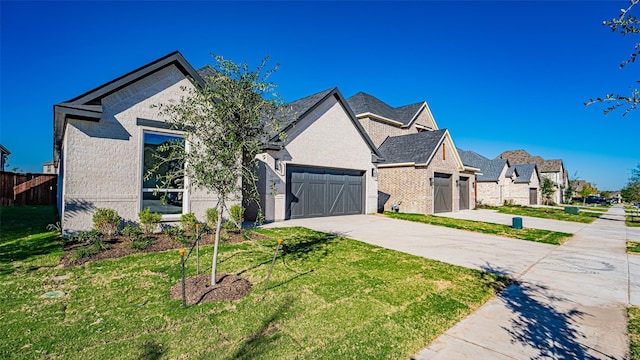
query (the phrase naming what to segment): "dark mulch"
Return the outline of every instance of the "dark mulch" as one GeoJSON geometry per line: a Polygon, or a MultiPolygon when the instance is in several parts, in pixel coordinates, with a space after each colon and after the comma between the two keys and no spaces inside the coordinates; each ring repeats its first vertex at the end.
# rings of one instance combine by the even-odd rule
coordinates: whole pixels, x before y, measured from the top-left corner
{"type": "MultiPolygon", "coordinates": [[[[143,250],[134,250],[131,246],[131,242],[126,238],[122,236],[114,236],[103,240],[108,247],[108,249],[102,251],[87,260],[73,260],[73,252],[84,245],[73,242],[65,245],[65,254],[61,260],[61,264],[65,267],[76,266],[91,261],[113,258],[118,258],[136,253],[150,253],[183,248],[187,251],[192,246],[183,244],[163,234],[154,234],[149,237],[154,238],[153,244],[143,250]]],[[[250,240],[257,240],[268,239],[264,236],[253,232],[246,232],[243,234],[235,232],[229,232],[221,239],[221,243],[235,243],[250,240]]],[[[214,243],[215,239],[215,234],[204,234],[201,238],[200,245],[209,245],[214,243]]]]}
{"type": "MultiPolygon", "coordinates": [[[[187,305],[192,305],[204,302],[225,301],[237,300],[241,299],[250,293],[252,285],[249,281],[245,279],[232,274],[216,274],[216,285],[211,285],[211,273],[189,277],[185,279],[185,296],[187,305]]],[[[171,296],[173,300],[182,299],[182,283],[180,281],[171,288],[171,296]]]]}

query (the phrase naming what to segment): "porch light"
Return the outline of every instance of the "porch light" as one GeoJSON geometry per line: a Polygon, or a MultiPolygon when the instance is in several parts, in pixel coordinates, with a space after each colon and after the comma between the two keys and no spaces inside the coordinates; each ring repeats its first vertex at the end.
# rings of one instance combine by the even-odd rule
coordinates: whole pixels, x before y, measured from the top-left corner
{"type": "Polygon", "coordinates": [[[456,180],[456,187],[459,187],[460,186],[459,181],[460,180],[456,180]]]}
{"type": "Polygon", "coordinates": [[[376,168],[372,168],[371,171],[372,176],[373,178],[377,178],[378,173],[376,168]]]}
{"type": "Polygon", "coordinates": [[[281,169],[281,163],[280,159],[277,158],[276,157],[275,162],[274,166],[275,170],[280,171],[281,169]]]}
{"type": "Polygon", "coordinates": [[[430,186],[433,186],[434,180],[433,176],[432,178],[431,176],[429,179],[430,186]]]}

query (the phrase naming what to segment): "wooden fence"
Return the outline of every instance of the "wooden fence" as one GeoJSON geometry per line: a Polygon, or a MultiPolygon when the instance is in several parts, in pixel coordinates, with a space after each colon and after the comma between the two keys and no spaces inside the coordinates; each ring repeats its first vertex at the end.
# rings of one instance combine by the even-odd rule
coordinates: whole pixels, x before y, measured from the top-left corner
{"type": "Polygon", "coordinates": [[[26,173],[0,172],[0,205],[4,206],[23,205],[55,205],[57,194],[57,174],[38,174],[26,173]]]}

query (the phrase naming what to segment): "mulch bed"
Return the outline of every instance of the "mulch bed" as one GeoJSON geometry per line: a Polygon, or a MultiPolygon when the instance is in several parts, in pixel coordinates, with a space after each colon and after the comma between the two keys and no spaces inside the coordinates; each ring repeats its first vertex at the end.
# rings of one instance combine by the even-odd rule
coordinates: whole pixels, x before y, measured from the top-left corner
{"type": "MultiPolygon", "coordinates": [[[[155,239],[152,245],[143,250],[135,250],[131,248],[131,242],[123,236],[113,236],[103,240],[103,241],[109,248],[102,251],[87,260],[73,260],[73,252],[82,246],[82,244],[74,243],[66,244],[64,249],[65,253],[61,260],[61,265],[64,267],[77,266],[87,262],[112,258],[118,258],[132,254],[139,253],[149,253],[184,248],[187,252],[191,245],[185,245],[172,239],[168,236],[163,234],[154,234],[150,236],[155,239]]],[[[221,238],[221,243],[234,243],[247,241],[246,235],[234,232],[228,232],[226,237],[221,238]]],[[[200,245],[209,245],[214,243],[215,239],[214,234],[204,234],[200,240],[200,245]]],[[[251,232],[249,236],[249,240],[258,240],[267,239],[263,235],[251,232]]]]}
{"type": "MultiPolygon", "coordinates": [[[[211,285],[211,273],[185,278],[185,296],[187,305],[193,305],[205,302],[240,300],[251,292],[252,285],[249,281],[245,279],[232,274],[216,274],[216,285],[211,285]]],[[[171,288],[171,298],[175,300],[182,299],[182,282],[180,281],[171,288]]]]}

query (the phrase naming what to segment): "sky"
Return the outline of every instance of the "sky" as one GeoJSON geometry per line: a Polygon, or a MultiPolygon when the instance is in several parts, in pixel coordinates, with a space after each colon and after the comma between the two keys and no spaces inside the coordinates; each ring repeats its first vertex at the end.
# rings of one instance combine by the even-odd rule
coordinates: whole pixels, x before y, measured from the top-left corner
{"type": "Polygon", "coordinates": [[[58,2],[0,1],[0,143],[11,151],[9,166],[28,172],[41,172],[43,163],[53,160],[53,104],[66,101],[178,49],[196,69],[212,62],[211,53],[256,67],[267,54],[271,64],[281,66],[271,78],[287,102],[336,86],[346,98],[362,90],[395,107],[426,101],[440,129],[448,128],[457,147],[492,158],[507,150],[522,149],[546,159],[562,159],[569,175],[595,183],[600,190],[618,190],[626,184],[631,172],[640,162],[640,109],[623,117],[623,110],[604,116],[602,104],[584,107],[584,101],[610,93],[628,94],[635,82],[640,64],[632,64],[621,70],[618,65],[629,56],[640,37],[625,37],[602,25],[603,20],[616,17],[627,1],[418,1],[404,2],[362,1],[217,2],[211,1],[185,2],[160,1],[58,2]]]}

